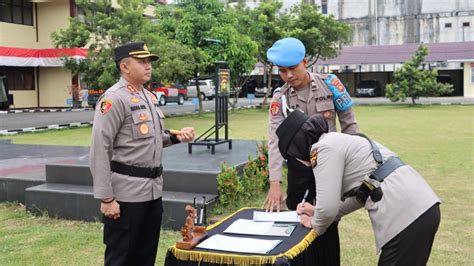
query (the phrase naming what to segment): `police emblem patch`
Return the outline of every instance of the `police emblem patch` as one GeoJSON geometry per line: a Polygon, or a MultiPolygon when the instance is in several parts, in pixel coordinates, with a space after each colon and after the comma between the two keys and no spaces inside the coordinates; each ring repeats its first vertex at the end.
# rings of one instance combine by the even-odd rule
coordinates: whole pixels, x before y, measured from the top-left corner
{"type": "Polygon", "coordinates": [[[111,101],[107,99],[103,99],[100,103],[100,112],[103,114],[107,113],[112,107],[112,101],[111,101]]]}
{"type": "Polygon", "coordinates": [[[139,128],[139,132],[143,135],[144,135],[148,134],[149,130],[149,128],[147,124],[145,123],[144,123],[140,125],[139,128]]]}
{"type": "Polygon", "coordinates": [[[274,100],[271,104],[270,108],[270,112],[273,116],[277,115],[280,109],[280,103],[275,101],[274,100]]]}
{"type": "Polygon", "coordinates": [[[147,115],[144,113],[140,113],[139,118],[140,121],[144,121],[148,119],[147,115]]]}
{"type": "Polygon", "coordinates": [[[331,85],[332,84],[341,92],[343,92],[345,89],[344,85],[343,85],[339,79],[335,78],[334,77],[331,81],[331,85]]]}
{"type": "Polygon", "coordinates": [[[130,101],[133,103],[139,103],[140,101],[140,99],[135,97],[132,97],[130,101]]]}
{"type": "Polygon", "coordinates": [[[310,154],[310,160],[312,167],[312,168],[316,167],[317,163],[317,152],[316,150],[312,150],[310,154]]]}

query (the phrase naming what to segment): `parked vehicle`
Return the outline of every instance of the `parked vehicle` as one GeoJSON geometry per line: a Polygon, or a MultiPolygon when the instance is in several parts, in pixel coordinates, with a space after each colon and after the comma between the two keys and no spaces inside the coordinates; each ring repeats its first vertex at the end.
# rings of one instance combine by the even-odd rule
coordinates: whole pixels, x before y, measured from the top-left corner
{"type": "Polygon", "coordinates": [[[382,94],[381,87],[377,80],[373,79],[374,80],[363,80],[359,82],[355,89],[355,96],[358,97],[372,97],[381,96],[382,94]]]}
{"type": "Polygon", "coordinates": [[[180,105],[183,105],[188,96],[187,89],[183,85],[179,84],[161,84],[163,83],[152,82],[149,87],[149,90],[155,94],[158,100],[160,106],[164,106],[169,102],[176,102],[180,105]]]}
{"type": "MultiPolygon", "coordinates": [[[[208,79],[204,80],[198,80],[198,84],[200,89],[200,96],[202,100],[206,100],[207,99],[211,100],[214,98],[215,94],[215,90],[214,81],[211,79],[208,79]]],[[[195,80],[190,80],[186,86],[188,91],[188,97],[198,97],[197,93],[196,82],[195,80]]]]}

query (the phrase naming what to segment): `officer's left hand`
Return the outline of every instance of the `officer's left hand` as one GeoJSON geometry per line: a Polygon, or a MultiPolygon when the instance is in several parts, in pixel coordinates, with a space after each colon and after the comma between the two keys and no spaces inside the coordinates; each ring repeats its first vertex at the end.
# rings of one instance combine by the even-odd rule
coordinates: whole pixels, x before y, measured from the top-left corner
{"type": "Polygon", "coordinates": [[[312,216],[305,215],[301,215],[300,218],[301,221],[300,222],[304,227],[308,228],[312,228],[311,223],[312,216]]]}
{"type": "Polygon", "coordinates": [[[181,133],[178,135],[177,136],[178,140],[183,143],[191,142],[194,138],[195,137],[194,128],[190,127],[185,127],[180,130],[181,133]]]}

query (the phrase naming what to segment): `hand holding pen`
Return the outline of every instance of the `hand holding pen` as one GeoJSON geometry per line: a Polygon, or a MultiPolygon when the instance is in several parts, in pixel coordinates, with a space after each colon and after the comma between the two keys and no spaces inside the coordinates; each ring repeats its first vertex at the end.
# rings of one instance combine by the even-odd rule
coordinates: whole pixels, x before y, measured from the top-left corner
{"type": "Polygon", "coordinates": [[[310,190],[306,189],[304,196],[301,203],[297,205],[297,214],[299,215],[303,215],[313,216],[314,212],[314,207],[312,204],[305,202],[307,197],[309,193],[309,191],[310,190]]]}

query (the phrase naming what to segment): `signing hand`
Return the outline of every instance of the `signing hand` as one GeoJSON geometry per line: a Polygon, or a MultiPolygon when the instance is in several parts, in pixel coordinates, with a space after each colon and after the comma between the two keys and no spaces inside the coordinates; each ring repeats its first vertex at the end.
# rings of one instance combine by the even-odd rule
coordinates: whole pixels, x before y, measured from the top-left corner
{"type": "Polygon", "coordinates": [[[184,127],[186,128],[182,128],[179,135],[176,136],[180,142],[185,143],[190,142],[194,139],[195,135],[194,128],[190,127],[184,127]]]}
{"type": "Polygon", "coordinates": [[[306,203],[301,203],[297,205],[297,214],[300,215],[306,215],[312,217],[314,214],[314,207],[312,204],[305,202],[306,203]]]}
{"type": "Polygon", "coordinates": [[[300,222],[304,227],[308,228],[312,228],[311,223],[312,216],[305,215],[301,215],[300,218],[301,222],[300,222]]]}
{"type": "Polygon", "coordinates": [[[279,212],[281,208],[283,202],[283,198],[279,181],[270,181],[270,188],[266,198],[263,204],[267,212],[271,212],[276,209],[277,212],[279,212]]]}
{"type": "Polygon", "coordinates": [[[109,203],[103,203],[102,201],[101,205],[100,210],[106,217],[116,220],[119,218],[120,218],[120,207],[119,203],[115,200],[109,203]]]}

